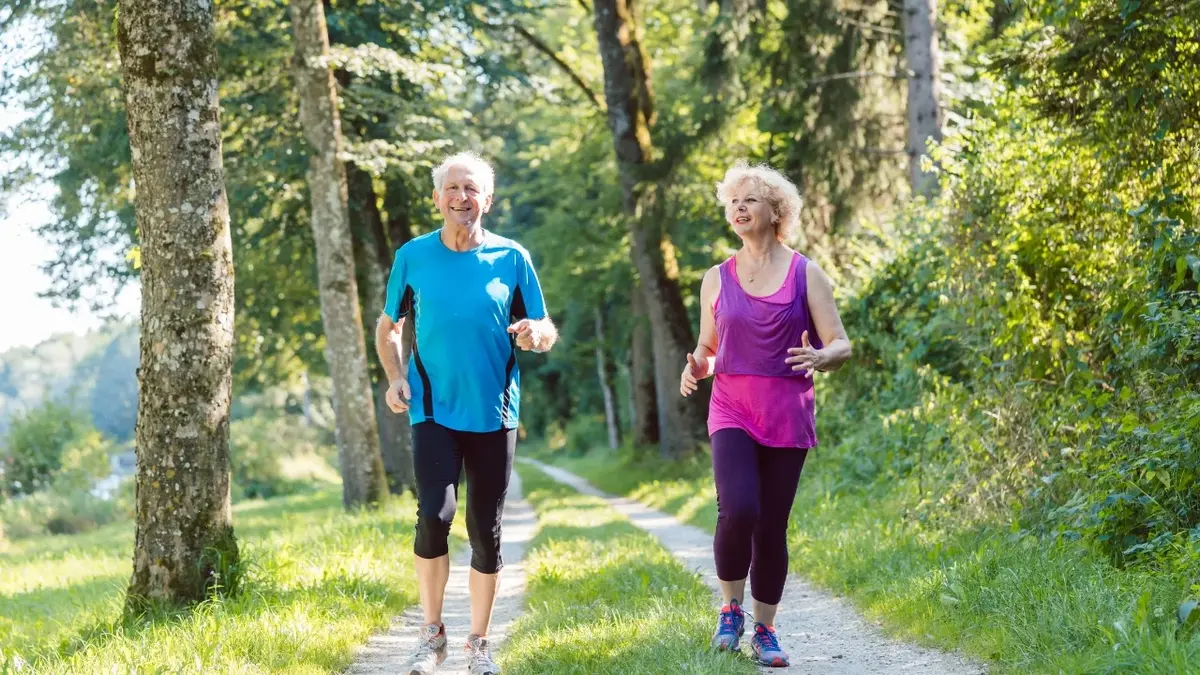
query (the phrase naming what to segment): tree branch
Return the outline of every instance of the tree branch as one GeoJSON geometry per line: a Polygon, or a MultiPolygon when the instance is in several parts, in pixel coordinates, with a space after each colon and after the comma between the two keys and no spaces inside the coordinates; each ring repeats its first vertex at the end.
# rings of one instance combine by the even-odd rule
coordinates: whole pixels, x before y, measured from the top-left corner
{"type": "Polygon", "coordinates": [[[904,33],[895,29],[859,21],[850,18],[844,15],[842,15],[839,21],[865,30],[869,30],[892,36],[902,37],[904,33]]]}
{"type": "Polygon", "coordinates": [[[902,71],[897,71],[892,73],[873,71],[857,71],[853,72],[839,73],[815,78],[809,81],[808,86],[810,87],[828,82],[852,79],[865,79],[874,77],[878,77],[892,79],[907,79],[909,74],[902,71]]]}
{"type": "Polygon", "coordinates": [[[517,24],[512,24],[512,28],[536,49],[552,60],[583,91],[600,112],[604,112],[604,107],[595,93],[579,75],[572,69],[570,65],[563,61],[551,47],[523,27],[517,24]]]}

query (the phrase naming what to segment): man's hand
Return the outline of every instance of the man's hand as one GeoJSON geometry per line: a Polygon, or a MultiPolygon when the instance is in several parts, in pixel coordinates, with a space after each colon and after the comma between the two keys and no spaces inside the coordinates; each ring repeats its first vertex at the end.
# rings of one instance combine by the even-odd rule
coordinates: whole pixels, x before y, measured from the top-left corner
{"type": "Polygon", "coordinates": [[[802,347],[788,348],[789,357],[784,360],[790,366],[793,372],[804,371],[807,376],[812,377],[814,370],[824,370],[826,359],[822,351],[812,348],[808,340],[808,331],[803,331],[802,336],[802,347]]]}
{"type": "Polygon", "coordinates": [[[540,327],[537,322],[526,319],[521,319],[508,327],[507,332],[516,336],[516,345],[523,350],[528,351],[536,350],[540,347],[541,337],[540,327]]]}
{"type": "Polygon", "coordinates": [[[407,380],[402,378],[391,382],[385,397],[386,402],[391,410],[397,414],[409,411],[409,402],[411,399],[411,392],[407,380]]]}

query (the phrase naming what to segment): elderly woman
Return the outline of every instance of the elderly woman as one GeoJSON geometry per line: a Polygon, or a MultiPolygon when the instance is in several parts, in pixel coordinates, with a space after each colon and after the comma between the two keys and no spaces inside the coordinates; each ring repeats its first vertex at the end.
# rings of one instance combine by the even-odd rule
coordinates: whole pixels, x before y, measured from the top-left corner
{"type": "Polygon", "coordinates": [[[397,252],[388,283],[386,305],[377,325],[377,351],[390,383],[386,401],[395,413],[409,413],[413,436],[413,459],[419,499],[414,554],[424,620],[419,645],[403,673],[417,675],[431,674],[447,655],[447,638],[441,614],[449,572],[448,535],[456,511],[459,477],[464,465],[467,478],[467,528],[472,551],[469,585],[471,632],[466,641],[470,675],[495,675],[500,671],[491,657],[487,638],[501,565],[501,519],[514,456],[519,410],[519,377],[515,349],[547,352],[558,337],[548,317],[540,285],[528,252],[518,243],[483,230],[482,219],[492,205],[494,181],[493,168],[476,155],[461,152],[448,158],[433,171],[433,199],[445,223],[440,229],[407,242],[397,252]],[[409,316],[414,323],[411,362],[403,363],[399,347],[402,326],[409,316]]]}
{"type": "Polygon", "coordinates": [[[797,224],[802,203],[796,187],[775,169],[741,163],[728,170],[717,190],[727,221],[743,244],[734,256],[707,271],[702,281],[699,343],[682,371],[680,390],[684,397],[696,392],[698,380],[714,375],[708,422],[718,506],[714,553],[724,601],[712,642],[717,649],[737,650],[745,629],[742,605],[748,575],[754,599],[752,649],[755,659],[766,666],[788,666],[788,656],[779,644],[773,625],[788,571],[787,528],[791,507],[808,450],[816,446],[812,372],[838,369],[851,355],[851,347],[834,302],[831,283],[819,266],[784,244],[787,235],[797,224]]]}

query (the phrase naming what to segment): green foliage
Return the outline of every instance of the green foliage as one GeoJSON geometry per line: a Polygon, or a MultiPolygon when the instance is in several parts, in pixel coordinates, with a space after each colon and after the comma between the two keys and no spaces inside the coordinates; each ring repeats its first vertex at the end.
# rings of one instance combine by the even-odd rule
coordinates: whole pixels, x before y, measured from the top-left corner
{"type": "Polygon", "coordinates": [[[115,498],[105,499],[91,493],[88,489],[64,485],[57,485],[30,495],[0,503],[0,528],[5,528],[10,538],[14,540],[39,538],[48,535],[66,535],[87,532],[111,523],[131,520],[135,513],[134,490],[134,479],[130,477],[122,481],[115,498]]]}
{"type": "MultiPolygon", "coordinates": [[[[917,473],[866,483],[845,476],[847,442],[835,449],[815,449],[807,462],[790,519],[788,538],[791,567],[821,585],[851,598],[869,617],[878,619],[890,634],[964,651],[989,662],[989,673],[1055,672],[1185,674],[1200,655],[1194,599],[1200,588],[1193,580],[1200,571],[1200,546],[1170,569],[1113,569],[1109,561],[1077,541],[1047,541],[1003,523],[972,525],[959,519],[930,518],[922,505],[930,492],[917,473]]],[[[610,493],[626,495],[711,532],[717,519],[711,470],[644,458],[637,460],[600,450],[581,457],[554,456],[554,461],[610,493]]]]}
{"type": "Polygon", "coordinates": [[[1172,559],[1188,549],[1200,520],[1198,493],[1200,432],[1200,363],[1194,346],[1200,323],[1196,273],[1190,259],[1200,247],[1196,187],[1181,179],[1191,162],[1182,136],[1162,139],[1156,169],[1149,171],[1125,161],[1127,150],[1055,126],[1031,113],[1029,101],[1016,92],[994,99],[993,120],[980,119],[958,141],[958,154],[942,149],[946,195],[931,211],[912,213],[929,224],[905,230],[906,245],[844,312],[858,354],[851,371],[833,378],[825,403],[845,410],[831,430],[851,475],[862,480],[889,480],[915,473],[929,492],[921,508],[932,518],[1002,519],[1017,511],[1025,527],[1069,538],[1083,537],[1120,563],[1172,559]],[[860,419],[880,420],[878,424],[849,424],[860,419]]]}
{"type": "MultiPolygon", "coordinates": [[[[355,652],[370,635],[388,627],[390,618],[417,601],[411,558],[395,554],[411,543],[415,505],[407,496],[392,500],[382,510],[345,514],[338,489],[316,493],[237,505],[233,511],[242,555],[246,562],[243,592],[232,597],[219,597],[191,611],[153,614],[134,620],[122,620],[122,603],[130,576],[133,529],[129,524],[114,525],[88,534],[15,542],[0,557],[0,642],[0,672],[22,660],[37,673],[110,673],[115,671],[321,673],[344,672],[355,652]]],[[[455,546],[463,534],[455,528],[455,546]]]]}
{"type": "Polygon", "coordinates": [[[234,494],[240,499],[269,498],[317,489],[332,483],[339,483],[340,479],[332,464],[336,454],[328,431],[305,424],[303,418],[288,415],[261,413],[250,417],[233,421],[230,427],[230,461],[234,494]]]}
{"type": "Polygon", "coordinates": [[[4,441],[2,453],[3,472],[0,476],[0,491],[6,495],[28,495],[55,485],[68,490],[87,490],[92,479],[106,475],[109,469],[109,457],[111,446],[76,408],[47,399],[39,406],[21,415],[14,420],[4,441]]]}

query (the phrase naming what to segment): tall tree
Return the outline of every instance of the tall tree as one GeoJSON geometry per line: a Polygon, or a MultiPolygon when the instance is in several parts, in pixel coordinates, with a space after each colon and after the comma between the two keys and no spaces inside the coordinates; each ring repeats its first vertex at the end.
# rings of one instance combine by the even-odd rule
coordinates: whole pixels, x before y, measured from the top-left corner
{"type": "Polygon", "coordinates": [[[223,575],[239,559],[230,510],[229,419],[232,380],[234,279],[229,214],[223,177],[213,5],[206,0],[120,0],[118,20],[118,42],[136,196],[135,217],[141,241],[142,296],[137,441],[137,514],[133,572],[125,608],[134,614],[151,602],[196,603],[228,580],[223,575]]]}
{"type": "Polygon", "coordinates": [[[616,399],[613,384],[613,370],[606,354],[606,346],[604,324],[604,310],[600,305],[593,308],[593,315],[595,334],[595,356],[598,381],[600,385],[604,404],[607,433],[610,449],[617,449],[621,444],[620,424],[616,399]]]}
{"type": "Polygon", "coordinates": [[[930,196],[937,191],[936,175],[922,168],[922,158],[928,154],[927,143],[930,139],[937,141],[942,140],[941,79],[941,59],[936,26],[936,0],[904,0],[904,29],[905,55],[909,71],[907,107],[908,127],[908,146],[910,182],[914,194],[930,196]]]}
{"type": "Polygon", "coordinates": [[[640,288],[634,288],[632,293],[633,323],[631,331],[629,373],[632,409],[631,422],[633,441],[636,446],[658,445],[659,440],[659,419],[652,347],[649,328],[649,318],[645,309],[645,297],[640,288]]]}
{"type": "Polygon", "coordinates": [[[703,397],[683,397],[662,395],[672,390],[694,341],[687,312],[683,304],[677,277],[668,271],[660,225],[642,216],[643,210],[649,210],[653,182],[645,180],[651,164],[652,144],[650,130],[655,118],[649,58],[643,47],[631,0],[598,0],[594,5],[594,21],[605,78],[606,109],[618,166],[622,195],[622,206],[630,226],[631,252],[650,319],[660,426],[659,448],[664,457],[677,457],[694,450],[701,439],[705,401],[703,397]]]}
{"type": "Polygon", "coordinates": [[[325,355],[332,381],[339,456],[343,482],[343,503],[347,508],[382,501],[387,491],[368,371],[356,278],[352,235],[349,222],[347,174],[341,157],[343,144],[334,77],[328,65],[329,43],[323,8],[319,0],[295,0],[290,4],[295,40],[293,65],[300,95],[300,119],[309,148],[308,180],[312,198],[311,220],[316,248],[320,303],[326,338],[325,355]]]}

